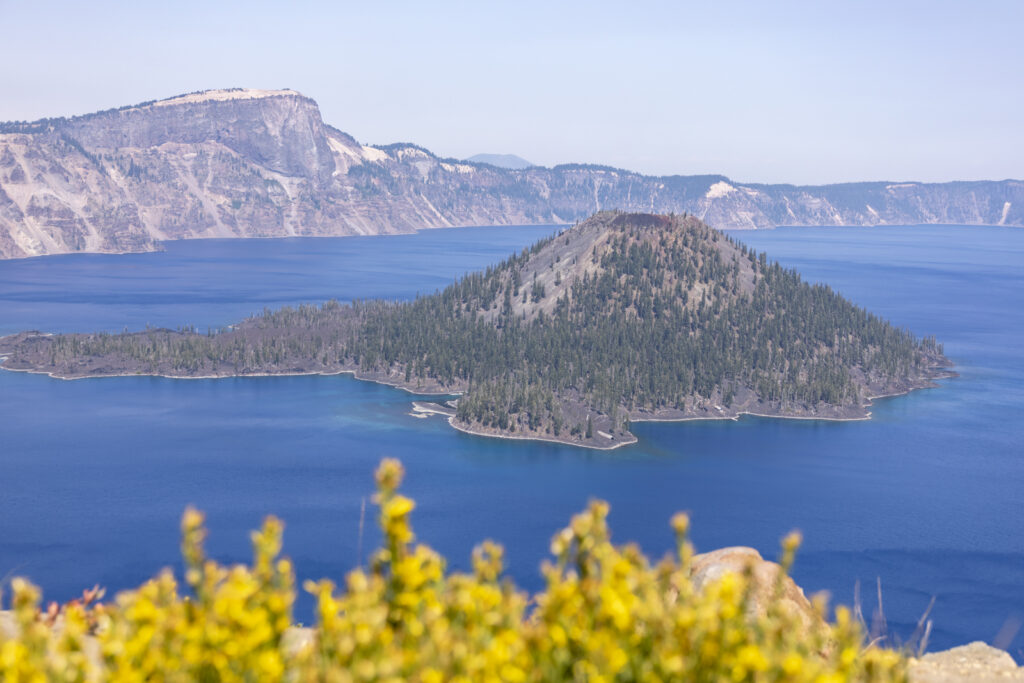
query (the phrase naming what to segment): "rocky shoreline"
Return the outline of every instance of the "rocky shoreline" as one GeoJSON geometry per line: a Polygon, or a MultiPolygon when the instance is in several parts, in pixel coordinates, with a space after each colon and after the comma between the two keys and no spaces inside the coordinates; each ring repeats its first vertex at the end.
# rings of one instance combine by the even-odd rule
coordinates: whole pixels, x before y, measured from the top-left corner
{"type": "MultiPolygon", "coordinates": [[[[868,397],[861,406],[844,406],[784,407],[751,400],[752,394],[726,408],[713,398],[699,401],[683,410],[669,409],[653,412],[640,410],[628,411],[629,422],[680,422],[704,420],[737,420],[744,416],[797,420],[837,421],[837,422],[870,420],[870,408],[875,400],[904,395],[917,390],[937,387],[935,380],[958,377],[957,373],[948,368],[953,364],[948,360],[930,367],[925,375],[908,381],[896,390],[868,397]]],[[[418,396],[458,396],[466,389],[461,382],[446,386],[430,377],[409,382],[400,372],[368,371],[353,366],[307,370],[300,368],[289,368],[274,372],[239,372],[175,374],[137,370],[133,372],[118,372],[116,368],[84,365],[81,372],[72,374],[62,373],[25,363],[13,365],[5,354],[22,342],[47,335],[39,332],[26,332],[0,338],[0,370],[43,374],[55,379],[67,380],[147,376],[187,380],[253,377],[329,376],[347,374],[358,380],[378,383],[418,396]]],[[[436,413],[442,415],[454,429],[470,435],[494,438],[547,442],[601,450],[612,450],[636,443],[637,439],[630,431],[613,428],[609,415],[587,411],[585,406],[569,406],[592,419],[593,435],[588,439],[559,437],[547,432],[507,431],[458,420],[454,406],[444,407],[439,404],[414,401],[411,415],[422,418],[436,413]],[[431,409],[417,408],[430,405],[431,409]]]]}

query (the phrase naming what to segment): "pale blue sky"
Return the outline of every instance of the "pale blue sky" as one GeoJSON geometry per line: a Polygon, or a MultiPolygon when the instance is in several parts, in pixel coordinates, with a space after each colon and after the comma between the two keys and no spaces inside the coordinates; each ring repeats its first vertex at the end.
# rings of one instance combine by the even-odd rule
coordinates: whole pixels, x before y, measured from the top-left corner
{"type": "Polygon", "coordinates": [[[1024,178],[1024,0],[879,2],[575,2],[259,2],[63,2],[0,0],[0,121],[83,113],[200,89],[224,87],[294,88],[319,101],[325,120],[366,143],[413,141],[443,156],[464,157],[480,152],[515,153],[544,166],[573,161],[600,163],[656,174],[722,173],[741,181],[819,183],[861,180],[925,180],[1024,178]]]}

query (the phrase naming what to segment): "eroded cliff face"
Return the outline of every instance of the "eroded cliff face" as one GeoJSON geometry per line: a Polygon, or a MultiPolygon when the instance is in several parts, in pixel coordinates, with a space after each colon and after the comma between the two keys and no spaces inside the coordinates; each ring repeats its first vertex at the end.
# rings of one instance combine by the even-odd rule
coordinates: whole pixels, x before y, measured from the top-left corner
{"type": "Polygon", "coordinates": [[[292,91],[210,91],[72,119],[0,125],[0,255],[5,258],[80,251],[149,251],[161,239],[371,234],[410,231],[427,227],[477,224],[559,222],[565,220],[535,202],[509,203],[504,186],[511,182],[500,171],[463,164],[449,164],[410,144],[383,149],[363,146],[350,136],[324,125],[315,102],[292,91]]]}
{"type": "Polygon", "coordinates": [[[25,124],[0,124],[0,258],[72,252],[151,251],[161,239],[376,234],[448,226],[573,222],[604,208],[695,214],[719,228],[765,228],[780,225],[868,225],[888,223],[1024,224],[1024,183],[1017,181],[928,184],[863,183],[817,187],[741,185],[721,176],[650,177],[610,168],[578,165],[512,170],[475,163],[441,159],[411,143],[372,148],[323,123],[316,102],[296,92],[235,89],[205,92],[69,119],[53,119],[25,124]]]}

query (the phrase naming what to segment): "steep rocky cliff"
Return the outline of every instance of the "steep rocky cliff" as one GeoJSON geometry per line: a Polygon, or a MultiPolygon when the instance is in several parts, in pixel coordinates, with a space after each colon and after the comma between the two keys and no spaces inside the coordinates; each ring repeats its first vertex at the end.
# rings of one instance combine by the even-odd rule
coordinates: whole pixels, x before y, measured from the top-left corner
{"type": "Polygon", "coordinates": [[[1024,181],[919,184],[862,183],[814,187],[738,184],[722,176],[650,177],[607,167],[578,165],[512,170],[479,163],[442,159],[411,143],[369,147],[324,123],[315,102],[296,92],[236,89],[202,92],[74,118],[0,124],[0,258],[84,251],[141,251],[153,249],[158,240],[207,237],[376,234],[445,226],[573,222],[601,209],[693,213],[719,228],[763,228],[781,225],[868,225],[884,223],[943,223],[1024,225],[1024,181]]]}

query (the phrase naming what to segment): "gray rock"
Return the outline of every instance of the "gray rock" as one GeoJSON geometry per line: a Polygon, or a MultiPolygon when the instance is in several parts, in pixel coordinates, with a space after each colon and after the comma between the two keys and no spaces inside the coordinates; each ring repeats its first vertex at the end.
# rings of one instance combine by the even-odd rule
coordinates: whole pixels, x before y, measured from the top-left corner
{"type": "MultiPolygon", "coordinates": [[[[749,565],[753,582],[752,599],[750,610],[753,615],[763,616],[766,612],[766,607],[775,597],[776,586],[781,568],[777,563],[764,560],[757,550],[747,547],[729,547],[694,556],[692,566],[692,578],[695,588],[699,591],[728,572],[742,574],[749,565]]],[[[805,637],[813,634],[826,635],[827,624],[816,612],[801,588],[788,576],[783,579],[779,597],[783,609],[796,616],[801,625],[802,633],[805,637]]]]}
{"type": "Polygon", "coordinates": [[[13,637],[17,629],[13,613],[9,611],[0,611],[0,638],[9,638],[13,637]]]}
{"type": "Polygon", "coordinates": [[[910,668],[910,680],[914,683],[978,683],[1024,681],[1024,668],[1017,667],[1013,659],[1008,653],[981,642],[974,642],[967,645],[956,647],[946,651],[927,654],[917,660],[912,661],[910,668]]]}

